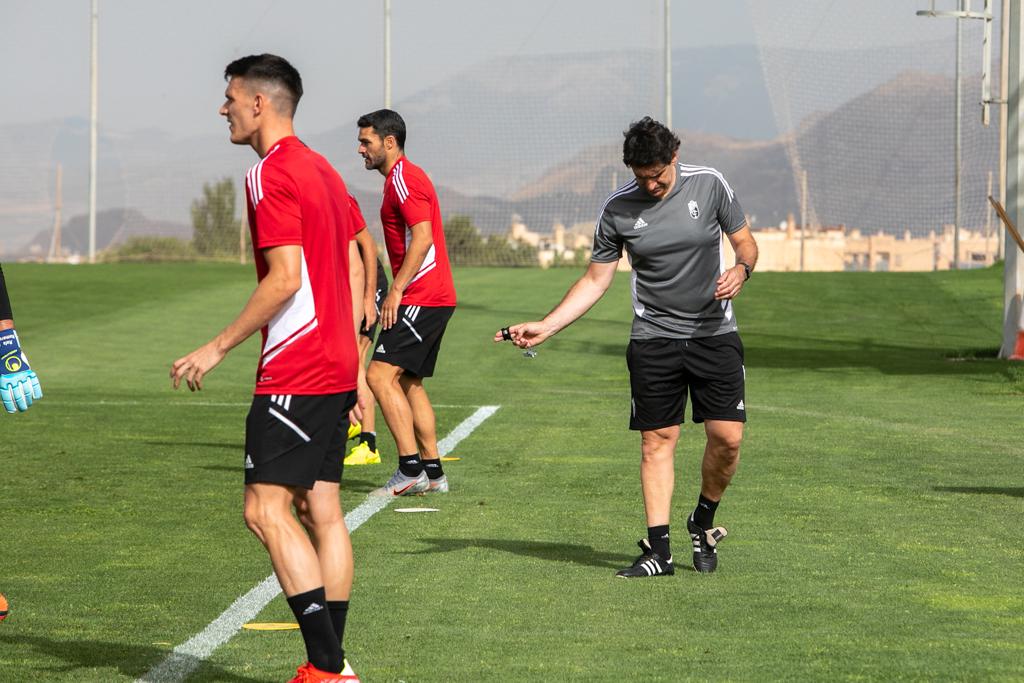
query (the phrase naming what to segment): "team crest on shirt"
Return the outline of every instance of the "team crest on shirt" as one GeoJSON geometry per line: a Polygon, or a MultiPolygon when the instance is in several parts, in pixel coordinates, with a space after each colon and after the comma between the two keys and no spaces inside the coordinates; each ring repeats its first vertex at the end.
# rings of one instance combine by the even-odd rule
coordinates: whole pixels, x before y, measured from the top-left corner
{"type": "Polygon", "coordinates": [[[696,219],[700,216],[700,211],[697,202],[694,200],[690,200],[688,203],[688,208],[691,218],[696,219]]]}

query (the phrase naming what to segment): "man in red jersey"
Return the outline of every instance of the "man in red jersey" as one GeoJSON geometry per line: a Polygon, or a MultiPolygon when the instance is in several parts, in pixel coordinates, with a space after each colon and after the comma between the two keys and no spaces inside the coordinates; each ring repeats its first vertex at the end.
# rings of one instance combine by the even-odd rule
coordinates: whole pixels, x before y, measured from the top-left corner
{"type": "Polygon", "coordinates": [[[399,456],[398,470],[376,494],[394,496],[425,492],[445,493],[450,489],[437,450],[435,415],[422,381],[433,374],[442,336],[457,303],[445,242],[437,194],[426,173],[403,155],[407,128],[400,114],[384,108],[359,118],[359,150],[367,168],[379,171],[386,178],[380,213],[394,280],[380,310],[381,332],[366,376],[396,442],[399,456]]]}
{"type": "Polygon", "coordinates": [[[358,681],[345,661],[341,645],[353,575],[352,548],[338,498],[342,467],[336,452],[344,445],[348,411],[355,405],[359,369],[355,329],[362,312],[363,274],[356,250],[346,185],[326,160],[295,138],[292,119],[303,90],[299,73],[282,57],[265,54],[240,58],[225,67],[226,99],[219,112],[228,122],[232,143],[250,145],[261,158],[246,174],[246,195],[258,285],[238,317],[210,342],[174,362],[170,373],[176,389],[183,379],[193,391],[201,389],[204,376],[233,348],[259,329],[263,340],[253,401],[246,422],[244,517],[247,525],[268,550],[275,573],[300,626],[309,658],[292,682],[358,681]]]}

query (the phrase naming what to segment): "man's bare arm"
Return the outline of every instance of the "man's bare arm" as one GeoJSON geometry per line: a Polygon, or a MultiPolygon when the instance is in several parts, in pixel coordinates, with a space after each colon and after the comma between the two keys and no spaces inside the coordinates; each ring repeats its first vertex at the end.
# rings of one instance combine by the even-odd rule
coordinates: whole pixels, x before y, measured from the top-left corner
{"type": "MultiPolygon", "coordinates": [[[[508,328],[514,344],[522,348],[536,346],[563,329],[582,316],[602,297],[613,281],[617,262],[607,263],[591,263],[585,273],[568,291],[559,304],[540,321],[521,323],[508,328]]],[[[494,341],[502,341],[504,337],[500,331],[495,334],[494,341]]]]}
{"type": "Polygon", "coordinates": [[[211,341],[173,363],[170,374],[175,390],[183,379],[192,391],[201,390],[203,376],[218,365],[228,352],[269,322],[301,287],[301,247],[297,245],[283,245],[263,250],[269,269],[267,275],[263,278],[238,316],[211,341]]]}

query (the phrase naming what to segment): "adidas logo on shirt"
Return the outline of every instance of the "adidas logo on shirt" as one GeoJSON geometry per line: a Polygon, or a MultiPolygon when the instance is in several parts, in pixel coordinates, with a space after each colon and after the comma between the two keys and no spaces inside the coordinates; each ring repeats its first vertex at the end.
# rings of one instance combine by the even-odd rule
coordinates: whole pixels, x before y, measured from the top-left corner
{"type": "Polygon", "coordinates": [[[375,352],[378,353],[385,353],[385,349],[383,344],[381,344],[376,348],[375,352]]]}
{"type": "Polygon", "coordinates": [[[308,615],[324,609],[324,607],[317,603],[313,602],[303,611],[303,615],[308,615]]]}
{"type": "Polygon", "coordinates": [[[741,400],[736,407],[737,410],[745,411],[744,402],[745,401],[741,400]]]}
{"type": "Polygon", "coordinates": [[[648,223],[640,216],[634,224],[633,229],[637,230],[648,226],[648,223]]]}
{"type": "Polygon", "coordinates": [[[245,469],[254,469],[254,464],[249,454],[246,454],[245,459],[244,465],[245,469]]]}

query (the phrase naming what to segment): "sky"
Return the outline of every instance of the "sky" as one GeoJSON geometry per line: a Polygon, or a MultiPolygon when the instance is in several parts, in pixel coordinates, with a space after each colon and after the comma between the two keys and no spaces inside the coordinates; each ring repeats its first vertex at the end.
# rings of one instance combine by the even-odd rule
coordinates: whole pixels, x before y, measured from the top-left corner
{"type": "MultiPolygon", "coordinates": [[[[106,130],[160,128],[182,136],[223,132],[217,113],[223,91],[222,68],[235,57],[266,51],[284,55],[302,72],[306,94],[297,122],[314,131],[326,130],[348,115],[377,108],[383,104],[383,0],[217,0],[174,0],[99,0],[99,116],[106,130]]],[[[662,0],[517,0],[510,2],[455,0],[392,0],[393,102],[446,78],[466,67],[493,57],[640,47],[662,47],[662,0]]],[[[4,105],[0,110],[0,125],[89,115],[90,0],[0,0],[0,63],[6,64],[4,105]]],[[[675,47],[752,44],[754,33],[745,0],[673,0],[672,42],[675,47]]]]}
{"type": "MultiPolygon", "coordinates": [[[[217,112],[223,91],[222,68],[237,56],[272,51],[292,60],[303,76],[306,94],[297,124],[312,133],[326,130],[383,104],[383,0],[99,0],[99,116],[106,132],[158,128],[179,137],[224,132],[217,112]]],[[[552,53],[663,47],[663,0],[392,0],[393,103],[491,58],[552,53]]],[[[89,116],[90,0],[0,0],[0,63],[7,65],[0,125],[89,116]]],[[[852,47],[899,42],[909,26],[927,20],[951,29],[954,22],[915,18],[914,11],[928,7],[929,0],[877,0],[863,4],[849,0],[671,0],[673,49],[770,43],[774,33],[764,27],[787,16],[802,22],[803,31],[774,31],[798,48],[838,48],[836,31],[821,31],[821,22],[840,23],[849,29],[838,36],[852,47]],[[869,5],[901,6],[900,21],[878,22],[869,5]]],[[[938,0],[937,7],[952,6],[953,0],[938,0]]]]}

